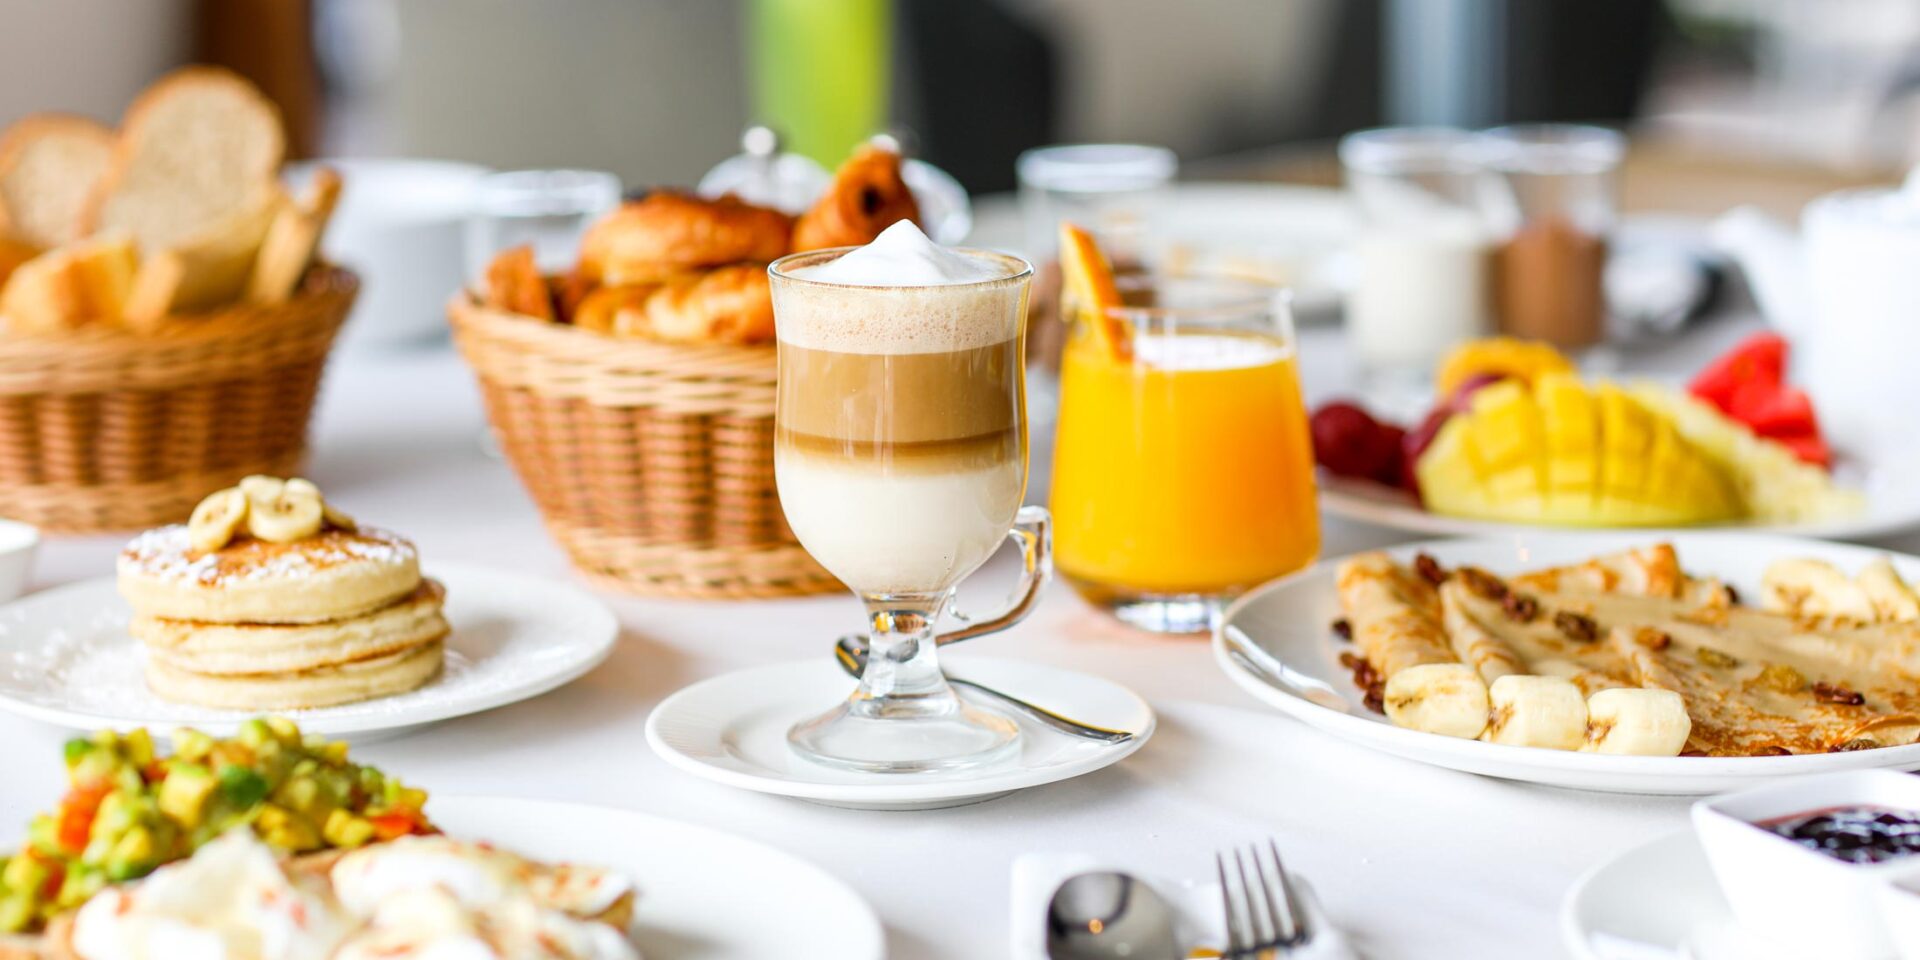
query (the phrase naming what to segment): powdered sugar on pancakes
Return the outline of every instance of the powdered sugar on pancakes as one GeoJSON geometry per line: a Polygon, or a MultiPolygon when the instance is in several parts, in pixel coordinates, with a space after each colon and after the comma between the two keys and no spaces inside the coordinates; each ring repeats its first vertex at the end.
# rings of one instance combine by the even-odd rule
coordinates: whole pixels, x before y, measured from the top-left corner
{"type": "Polygon", "coordinates": [[[199,552],[192,548],[187,525],[178,524],[153,529],[139,535],[122,550],[121,570],[156,579],[215,585],[228,580],[272,580],[304,577],[326,568],[355,563],[394,565],[417,563],[417,554],[412,542],[384,530],[363,527],[356,531],[329,530],[289,545],[249,539],[238,540],[217,552],[199,552]]]}
{"type": "Polygon", "coordinates": [[[212,553],[193,550],[186,526],[174,525],[143,533],[124,549],[118,561],[118,587],[136,615],[213,623],[316,623],[358,616],[383,607],[414,591],[421,582],[417,552],[409,541],[393,533],[371,528],[349,531],[333,529],[290,543],[273,543],[243,537],[212,553]]]}

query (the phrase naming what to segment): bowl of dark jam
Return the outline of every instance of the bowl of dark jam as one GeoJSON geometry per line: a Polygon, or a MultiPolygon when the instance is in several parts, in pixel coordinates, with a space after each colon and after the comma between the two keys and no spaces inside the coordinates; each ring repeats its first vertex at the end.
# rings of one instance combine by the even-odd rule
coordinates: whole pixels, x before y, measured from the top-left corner
{"type": "Polygon", "coordinates": [[[1756,826],[1840,861],[1853,864],[1874,864],[1920,853],[1920,814],[1907,810],[1874,806],[1847,806],[1817,810],[1760,821],[1756,826]]]}
{"type": "Polygon", "coordinates": [[[1920,883],[1920,777],[1886,769],[1794,778],[1701,801],[1693,806],[1693,823],[1717,881],[1741,928],[1761,941],[1779,944],[1785,956],[1841,960],[1877,960],[1895,953],[1896,939],[1879,904],[1895,883],[1920,883]]]}

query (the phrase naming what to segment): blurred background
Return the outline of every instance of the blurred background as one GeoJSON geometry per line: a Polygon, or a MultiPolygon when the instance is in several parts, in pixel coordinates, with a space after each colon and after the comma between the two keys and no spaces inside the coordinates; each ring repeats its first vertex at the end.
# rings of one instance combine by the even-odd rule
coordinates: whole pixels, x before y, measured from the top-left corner
{"type": "Polygon", "coordinates": [[[1338,177],[1328,144],[1343,131],[1386,123],[1486,124],[1555,119],[1623,123],[1638,136],[1626,174],[1626,208],[1719,210],[1736,198],[1785,212],[1836,182],[1868,180],[1908,165],[1920,143],[1920,4],[1902,0],[1202,0],[1179,4],[1148,0],[421,0],[0,0],[13,28],[0,38],[0,123],[35,110],[65,109],[112,121],[133,94],[167,67],[197,59],[224,63],[253,78],[286,108],[302,155],[442,157],[499,168],[572,166],[615,171],[629,184],[689,183],[735,148],[743,126],[761,120],[787,131],[792,146],[830,165],[877,125],[902,130],[916,150],[979,194],[1012,188],[1016,153],[1044,143],[1114,140],[1164,144],[1180,154],[1186,175],[1330,182],[1338,177]]]}

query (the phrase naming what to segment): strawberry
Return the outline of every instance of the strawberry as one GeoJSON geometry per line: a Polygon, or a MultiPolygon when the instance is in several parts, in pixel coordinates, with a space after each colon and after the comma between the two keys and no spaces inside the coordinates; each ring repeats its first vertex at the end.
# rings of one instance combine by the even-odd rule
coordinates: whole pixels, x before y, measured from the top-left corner
{"type": "Polygon", "coordinates": [[[1746,383],[1758,382],[1779,385],[1784,379],[1786,362],[1787,342],[1776,333],[1762,332],[1751,336],[1712,362],[1697,375],[1688,387],[1690,393],[1726,411],[1735,391],[1746,383]]]}

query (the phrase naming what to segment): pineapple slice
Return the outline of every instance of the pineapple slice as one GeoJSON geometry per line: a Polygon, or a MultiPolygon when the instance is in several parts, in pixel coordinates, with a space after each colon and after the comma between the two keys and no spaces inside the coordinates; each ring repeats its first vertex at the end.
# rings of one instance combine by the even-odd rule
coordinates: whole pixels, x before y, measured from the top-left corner
{"type": "MultiPolygon", "coordinates": [[[[1750,429],[1693,396],[1658,384],[1644,383],[1632,386],[1632,394],[1644,406],[1670,419],[1678,433],[1719,465],[1722,477],[1731,483],[1730,496],[1743,504],[1754,519],[1766,522],[1802,523],[1847,516],[1863,509],[1864,499],[1858,491],[1837,487],[1825,470],[1799,460],[1788,448],[1755,435],[1750,429]]],[[[1691,482],[1697,485],[1706,483],[1696,476],[1691,482]]]]}
{"type": "Polygon", "coordinates": [[[1664,412],[1648,406],[1620,388],[1605,382],[1589,388],[1570,375],[1549,374],[1535,388],[1514,379],[1477,391],[1468,411],[1450,419],[1414,466],[1424,500],[1435,513],[1514,522],[1580,526],[1671,526],[1725,521],[1743,515],[1742,499],[1724,467],[1689,438],[1664,412]]]}

